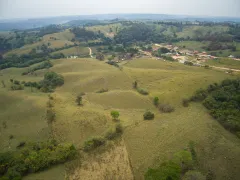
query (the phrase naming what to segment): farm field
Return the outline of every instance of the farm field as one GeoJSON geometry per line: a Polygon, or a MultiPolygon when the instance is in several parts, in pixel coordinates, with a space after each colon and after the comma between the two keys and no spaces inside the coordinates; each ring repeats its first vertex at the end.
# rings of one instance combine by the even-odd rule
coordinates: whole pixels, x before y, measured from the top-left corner
{"type": "Polygon", "coordinates": [[[24,180],[43,179],[52,175],[61,179],[65,178],[74,179],[82,177],[86,179],[95,179],[92,177],[110,177],[115,180],[118,176],[114,165],[120,169],[122,179],[143,179],[146,171],[149,167],[153,167],[170,158],[172,154],[187,147],[189,141],[195,141],[196,149],[200,162],[200,167],[205,174],[209,169],[216,175],[216,179],[236,179],[240,176],[239,171],[240,163],[240,143],[238,138],[223,128],[219,123],[209,116],[207,111],[201,104],[193,103],[188,107],[182,107],[182,99],[190,97],[197,89],[206,87],[211,83],[234,77],[221,71],[196,67],[187,66],[177,63],[166,62],[159,60],[142,58],[129,61],[123,65],[121,70],[104,62],[89,58],[79,58],[77,59],[68,59],[52,60],[53,67],[47,70],[37,70],[34,75],[20,75],[29,68],[10,68],[0,71],[0,81],[5,81],[6,87],[0,89],[0,97],[1,126],[6,120],[6,127],[1,128],[1,151],[14,150],[18,143],[22,141],[28,142],[45,140],[52,136],[58,141],[73,143],[80,151],[85,140],[93,136],[101,136],[116,123],[110,117],[111,110],[117,110],[121,113],[119,118],[124,128],[123,137],[115,142],[110,141],[106,146],[91,154],[83,153],[81,157],[64,165],[56,166],[40,173],[29,175],[24,180]],[[10,79],[25,81],[40,81],[46,71],[53,71],[63,75],[65,81],[64,85],[56,89],[51,95],[53,99],[53,107],[56,114],[56,119],[53,124],[51,133],[45,118],[46,106],[48,99],[48,94],[26,88],[20,91],[10,91],[10,79]],[[159,96],[160,103],[168,103],[175,107],[175,111],[170,114],[161,113],[152,103],[154,96],[159,96]],[[132,88],[132,82],[137,81],[140,87],[150,92],[148,96],[142,95],[132,88]],[[151,121],[143,121],[143,113],[148,109],[155,113],[155,119],[151,121]],[[86,93],[83,97],[83,106],[77,106],[75,102],[77,95],[82,92],[86,93]],[[109,89],[103,93],[96,93],[101,89],[109,89]],[[9,135],[13,135],[13,139],[9,139],[9,135]],[[111,162],[111,157],[115,157],[111,162]],[[96,174],[91,176],[91,172],[96,174]],[[113,169],[108,171],[105,169],[113,169]]]}

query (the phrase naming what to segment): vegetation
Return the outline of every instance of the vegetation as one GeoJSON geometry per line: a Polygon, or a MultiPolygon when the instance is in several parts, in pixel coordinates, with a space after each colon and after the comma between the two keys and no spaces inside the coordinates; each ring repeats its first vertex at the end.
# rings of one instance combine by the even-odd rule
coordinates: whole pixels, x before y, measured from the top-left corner
{"type": "Polygon", "coordinates": [[[26,75],[34,72],[41,69],[46,69],[44,68],[48,69],[52,67],[53,65],[50,61],[46,61],[37,66],[22,73],[22,75],[26,75]]]}
{"type": "Polygon", "coordinates": [[[108,92],[108,89],[105,89],[103,88],[99,90],[95,93],[101,93],[108,92]]]}
{"type": "Polygon", "coordinates": [[[154,119],[155,116],[154,113],[150,112],[151,111],[146,111],[143,115],[144,120],[150,120],[154,119]]]}
{"type": "Polygon", "coordinates": [[[148,95],[150,93],[148,91],[141,88],[137,88],[137,90],[140,94],[144,95],[148,95]]]}
{"type": "Polygon", "coordinates": [[[154,168],[149,168],[147,172],[145,174],[145,180],[169,180],[167,179],[177,180],[181,179],[181,175],[184,175],[183,179],[190,180],[191,178],[196,179],[201,178],[198,180],[206,179],[206,178],[201,172],[197,171],[193,171],[193,169],[197,169],[197,165],[194,165],[194,161],[191,153],[187,150],[184,150],[179,152],[175,153],[172,159],[163,163],[159,166],[153,169],[154,168]]]}
{"type": "Polygon", "coordinates": [[[55,89],[58,86],[62,86],[64,83],[64,79],[62,75],[61,77],[61,75],[54,72],[48,72],[44,75],[44,79],[39,83],[41,88],[41,91],[46,92],[52,92],[54,88],[55,89]]]}
{"type": "Polygon", "coordinates": [[[84,151],[88,152],[93,150],[96,149],[96,148],[101,146],[105,144],[106,142],[106,140],[104,138],[100,137],[92,137],[94,138],[90,138],[90,139],[85,141],[84,144],[84,151]]]}
{"type": "Polygon", "coordinates": [[[219,121],[225,128],[234,133],[238,135],[240,134],[240,114],[239,110],[240,106],[240,79],[233,79],[235,80],[226,79],[219,84],[215,83],[208,86],[209,87],[205,90],[201,89],[197,91],[196,92],[192,97],[191,100],[194,101],[202,101],[203,105],[209,110],[210,115],[219,121]]]}
{"type": "Polygon", "coordinates": [[[105,138],[108,140],[112,140],[117,138],[117,137],[121,136],[123,132],[123,128],[121,124],[119,123],[114,127],[116,128],[112,128],[107,131],[105,135],[105,138]]]}
{"type": "Polygon", "coordinates": [[[78,95],[76,99],[76,102],[78,106],[82,105],[82,95],[78,95]]]}
{"type": "Polygon", "coordinates": [[[157,107],[159,104],[159,98],[158,97],[154,97],[153,102],[153,104],[157,107]]]}
{"type": "Polygon", "coordinates": [[[188,107],[189,105],[189,99],[184,99],[182,100],[182,104],[184,107],[188,107]]]}
{"type": "Polygon", "coordinates": [[[120,114],[118,111],[111,111],[111,115],[113,119],[114,120],[118,120],[118,118],[120,114]]]}
{"type": "Polygon", "coordinates": [[[41,171],[50,167],[57,164],[63,163],[75,157],[78,152],[72,144],[60,144],[53,140],[45,142],[29,143],[23,147],[15,151],[9,151],[4,153],[0,153],[0,165],[1,163],[0,171],[0,175],[3,176],[2,179],[20,179],[24,176],[30,173],[33,173],[41,171]]]}
{"type": "Polygon", "coordinates": [[[164,113],[170,113],[174,111],[176,109],[174,107],[169,104],[160,104],[159,106],[159,110],[164,113]]]}

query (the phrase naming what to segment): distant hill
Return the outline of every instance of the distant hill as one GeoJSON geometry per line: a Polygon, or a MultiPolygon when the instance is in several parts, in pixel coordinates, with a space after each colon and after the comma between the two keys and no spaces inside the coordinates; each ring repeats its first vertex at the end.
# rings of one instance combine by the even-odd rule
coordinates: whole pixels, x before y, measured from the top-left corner
{"type": "Polygon", "coordinates": [[[50,17],[44,18],[22,19],[10,19],[0,20],[0,31],[8,31],[13,29],[17,29],[22,30],[36,28],[46,26],[52,24],[61,24],[68,23],[69,21],[69,25],[82,25],[87,22],[81,21],[84,20],[92,20],[92,23],[97,23],[98,20],[110,20],[114,19],[129,20],[146,20],[179,21],[203,21],[224,22],[240,22],[240,17],[206,17],[198,16],[178,15],[156,14],[98,14],[94,15],[88,15],[72,16],[68,16],[50,17]]]}

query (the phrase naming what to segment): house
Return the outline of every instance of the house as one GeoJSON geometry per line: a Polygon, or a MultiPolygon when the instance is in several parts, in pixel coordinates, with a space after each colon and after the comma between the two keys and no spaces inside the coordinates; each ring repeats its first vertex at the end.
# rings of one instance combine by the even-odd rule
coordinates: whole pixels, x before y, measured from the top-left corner
{"type": "Polygon", "coordinates": [[[233,55],[231,55],[227,57],[231,58],[235,58],[234,57],[233,55]]]}

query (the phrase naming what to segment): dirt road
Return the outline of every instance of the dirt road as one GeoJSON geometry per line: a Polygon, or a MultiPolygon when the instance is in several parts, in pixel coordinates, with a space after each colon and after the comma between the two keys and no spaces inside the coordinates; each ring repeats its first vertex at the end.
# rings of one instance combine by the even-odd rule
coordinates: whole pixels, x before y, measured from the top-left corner
{"type": "Polygon", "coordinates": [[[89,46],[88,49],[89,47],[89,54],[91,58],[93,58],[92,54],[92,50],[89,46]]]}

